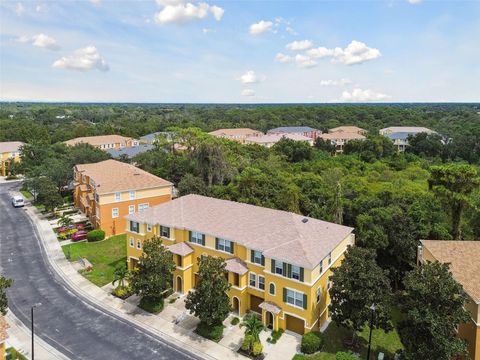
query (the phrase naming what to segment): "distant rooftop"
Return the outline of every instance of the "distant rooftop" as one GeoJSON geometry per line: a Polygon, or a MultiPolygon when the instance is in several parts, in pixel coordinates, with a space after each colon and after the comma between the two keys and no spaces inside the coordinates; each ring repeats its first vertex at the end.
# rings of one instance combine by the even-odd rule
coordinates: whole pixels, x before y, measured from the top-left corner
{"type": "Polygon", "coordinates": [[[436,132],[432,130],[425,127],[404,126],[396,126],[394,127],[389,127],[381,129],[380,132],[381,134],[386,133],[384,134],[391,133],[399,133],[397,132],[406,133],[413,133],[411,134],[418,133],[434,133],[436,132]]]}
{"type": "Polygon", "coordinates": [[[341,126],[330,129],[329,128],[329,133],[347,132],[348,133],[366,133],[366,130],[358,127],[356,126],[351,126],[347,125],[349,126],[341,126]]]}
{"type": "Polygon", "coordinates": [[[140,145],[132,147],[127,147],[116,149],[107,149],[106,152],[110,154],[112,157],[117,159],[121,157],[122,155],[126,155],[128,158],[132,158],[137,155],[144,152],[154,149],[154,145],[148,144],[140,144],[140,145]]]}
{"type": "Polygon", "coordinates": [[[106,144],[114,144],[118,143],[125,147],[126,142],[132,140],[132,138],[126,137],[119,135],[102,135],[96,136],[80,137],[68,140],[64,142],[66,145],[73,146],[83,143],[87,143],[93,146],[100,146],[106,144]]]}
{"type": "Polygon", "coordinates": [[[172,135],[172,133],[170,132],[155,132],[153,133],[147,134],[139,138],[142,140],[150,143],[154,141],[158,135],[162,135],[166,137],[166,138],[170,140],[172,135]]]}
{"type": "Polygon", "coordinates": [[[280,127],[269,130],[268,133],[301,133],[314,131],[322,133],[320,132],[322,131],[306,126],[294,126],[290,127],[280,127]]]}
{"type": "Polygon", "coordinates": [[[275,143],[279,141],[283,138],[292,140],[297,141],[308,141],[308,142],[312,141],[312,138],[304,136],[299,134],[293,133],[287,133],[283,134],[268,134],[255,137],[249,137],[247,140],[252,143],[262,144],[266,144],[275,143]]]}
{"type": "Polygon", "coordinates": [[[323,134],[319,135],[318,137],[323,139],[326,140],[361,140],[366,139],[366,137],[356,132],[346,132],[340,131],[338,132],[323,134]]]}
{"type": "Polygon", "coordinates": [[[217,136],[242,136],[259,135],[263,133],[260,131],[248,128],[227,128],[225,129],[218,129],[209,133],[210,135],[217,136]]]}
{"type": "Polygon", "coordinates": [[[0,153],[12,152],[16,152],[20,151],[20,147],[24,145],[24,143],[22,142],[17,141],[13,141],[11,142],[0,142],[0,153]]]}

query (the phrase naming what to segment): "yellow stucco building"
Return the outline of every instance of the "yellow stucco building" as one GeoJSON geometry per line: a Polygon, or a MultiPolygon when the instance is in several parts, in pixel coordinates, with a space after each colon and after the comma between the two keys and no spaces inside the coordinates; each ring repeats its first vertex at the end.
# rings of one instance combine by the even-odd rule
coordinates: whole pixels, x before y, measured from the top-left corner
{"type": "Polygon", "coordinates": [[[329,316],[328,311],[331,268],[340,265],[347,247],[354,244],[354,236],[351,228],[287,212],[196,195],[188,195],[148,209],[142,212],[127,216],[127,258],[129,270],[134,269],[142,252],[143,242],[155,235],[160,236],[173,255],[177,266],[173,276],[174,290],[184,295],[196,285],[198,269],[197,259],[204,254],[224,258],[231,288],[229,294],[232,310],[241,317],[250,311],[261,314],[264,325],[274,329],[282,328],[302,334],[309,331],[319,329],[329,316]]]}
{"type": "Polygon", "coordinates": [[[0,142],[0,176],[7,176],[11,174],[11,167],[13,162],[20,162],[20,148],[25,144],[22,142],[14,141],[12,142],[0,142]]]}
{"type": "Polygon", "coordinates": [[[466,340],[471,360],[480,360],[480,241],[452,241],[430,240],[423,240],[418,252],[418,260],[419,264],[437,261],[450,264],[450,270],[453,276],[463,287],[469,298],[465,307],[471,315],[471,322],[459,325],[458,336],[466,340]]]}
{"type": "Polygon", "coordinates": [[[6,353],[6,347],[5,343],[7,338],[7,331],[8,325],[4,317],[0,314],[0,360],[1,360],[5,359],[6,353]]]}

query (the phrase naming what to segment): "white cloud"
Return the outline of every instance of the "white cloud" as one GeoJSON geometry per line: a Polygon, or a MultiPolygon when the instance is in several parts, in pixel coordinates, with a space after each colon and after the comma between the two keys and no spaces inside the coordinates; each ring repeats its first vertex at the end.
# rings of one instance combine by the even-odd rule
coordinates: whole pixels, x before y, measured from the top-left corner
{"type": "Polygon", "coordinates": [[[42,4],[37,4],[35,8],[36,12],[42,12],[46,11],[46,5],[42,4]]]}
{"type": "Polygon", "coordinates": [[[365,43],[354,40],[344,49],[335,48],[334,58],[335,60],[348,65],[360,64],[367,61],[379,58],[382,55],[378,49],[368,47],[365,43]]]}
{"type": "Polygon", "coordinates": [[[97,69],[104,72],[109,70],[109,66],[99,53],[95,46],[88,46],[81,49],[76,50],[73,54],[63,57],[55,61],[52,65],[52,67],[57,68],[75,70],[84,71],[88,70],[97,69]]]}
{"type": "Polygon", "coordinates": [[[261,20],[260,22],[250,25],[250,27],[249,31],[251,35],[258,35],[268,31],[271,31],[272,29],[273,23],[274,22],[261,20]]]}
{"type": "Polygon", "coordinates": [[[319,47],[317,48],[311,49],[306,52],[306,54],[314,58],[319,58],[330,57],[334,55],[334,49],[329,49],[325,47],[319,47]]]}
{"type": "Polygon", "coordinates": [[[286,45],[286,48],[292,51],[301,51],[311,49],[309,48],[313,47],[313,42],[309,40],[302,40],[300,41],[294,41],[286,45]]]}
{"type": "Polygon", "coordinates": [[[90,0],[91,3],[96,6],[100,5],[101,1],[102,0],[90,0]]]}
{"type": "Polygon", "coordinates": [[[18,16],[24,15],[23,14],[25,11],[26,10],[22,3],[20,3],[20,2],[16,4],[15,11],[18,16]]]}
{"type": "Polygon", "coordinates": [[[321,80],[320,83],[321,86],[344,86],[352,83],[351,82],[349,79],[341,78],[343,79],[337,80],[321,80]]]}
{"type": "Polygon", "coordinates": [[[202,31],[204,34],[210,33],[213,32],[213,29],[207,28],[203,28],[202,31]]]}
{"type": "Polygon", "coordinates": [[[282,63],[288,63],[293,61],[293,58],[291,56],[283,54],[284,53],[277,53],[276,57],[275,55],[275,60],[282,63]]]}
{"type": "Polygon", "coordinates": [[[199,19],[206,19],[210,11],[216,20],[220,22],[225,10],[217,6],[211,6],[204,2],[196,4],[190,3],[184,3],[183,1],[167,0],[157,0],[158,4],[165,5],[162,10],[156,13],[154,18],[156,22],[160,24],[175,23],[180,24],[199,19]]]}
{"type": "Polygon", "coordinates": [[[298,34],[292,27],[288,26],[287,26],[285,30],[287,30],[285,31],[291,35],[298,35],[298,34]]]}
{"type": "Polygon", "coordinates": [[[241,81],[244,84],[252,84],[260,82],[265,80],[266,78],[265,76],[261,75],[257,75],[253,70],[249,70],[239,77],[237,80],[241,81]]]}
{"type": "Polygon", "coordinates": [[[424,0],[407,0],[409,3],[413,5],[419,4],[424,0]]]}
{"type": "Polygon", "coordinates": [[[255,91],[251,89],[244,89],[241,93],[242,96],[252,97],[255,96],[255,91]]]}
{"type": "Polygon", "coordinates": [[[347,91],[343,91],[340,101],[353,102],[361,102],[378,101],[382,101],[391,98],[390,96],[382,93],[378,93],[368,89],[362,90],[364,89],[356,88],[351,92],[347,91]]]}
{"type": "Polygon", "coordinates": [[[317,65],[317,62],[307,55],[297,54],[294,59],[295,59],[295,63],[298,64],[296,65],[302,68],[309,68],[313,67],[317,65]]]}
{"type": "Polygon", "coordinates": [[[34,35],[32,37],[24,36],[20,36],[17,40],[18,42],[25,43],[30,43],[34,46],[51,50],[58,50],[61,48],[60,47],[55,39],[49,36],[42,33],[34,35]]]}

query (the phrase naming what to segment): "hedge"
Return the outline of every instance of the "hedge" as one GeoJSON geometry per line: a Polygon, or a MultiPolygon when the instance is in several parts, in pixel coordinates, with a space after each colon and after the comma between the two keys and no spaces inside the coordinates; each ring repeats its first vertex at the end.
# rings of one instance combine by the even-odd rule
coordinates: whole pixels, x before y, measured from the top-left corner
{"type": "Polygon", "coordinates": [[[302,353],[308,354],[312,354],[320,350],[323,344],[323,334],[319,332],[310,332],[308,333],[303,335],[302,338],[301,345],[301,349],[302,353]]]}
{"type": "Polygon", "coordinates": [[[103,240],[105,237],[105,231],[98,229],[99,230],[94,230],[87,233],[87,241],[90,242],[94,242],[103,240]]]}
{"type": "Polygon", "coordinates": [[[201,322],[197,325],[195,332],[199,335],[210,340],[217,342],[222,338],[224,326],[222,324],[218,325],[214,325],[210,326],[205,323],[201,322]]]}

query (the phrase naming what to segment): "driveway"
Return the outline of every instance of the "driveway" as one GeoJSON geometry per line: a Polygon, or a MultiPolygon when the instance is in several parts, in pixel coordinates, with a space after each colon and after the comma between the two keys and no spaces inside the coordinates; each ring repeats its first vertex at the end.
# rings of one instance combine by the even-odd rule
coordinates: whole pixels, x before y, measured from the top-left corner
{"type": "Polygon", "coordinates": [[[28,327],[30,323],[30,305],[41,302],[35,313],[35,333],[50,345],[71,359],[98,360],[171,359],[198,359],[200,358],[133,324],[99,308],[94,304],[80,298],[68,286],[51,268],[46,259],[34,226],[23,209],[16,209],[11,206],[8,191],[17,190],[20,184],[0,184],[0,274],[14,279],[14,284],[8,291],[10,310],[28,327]]]}

